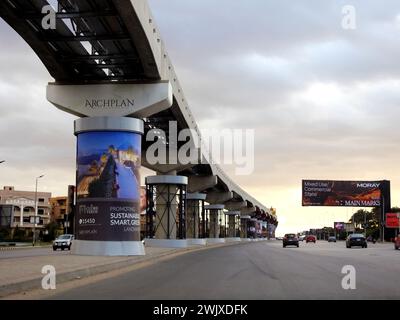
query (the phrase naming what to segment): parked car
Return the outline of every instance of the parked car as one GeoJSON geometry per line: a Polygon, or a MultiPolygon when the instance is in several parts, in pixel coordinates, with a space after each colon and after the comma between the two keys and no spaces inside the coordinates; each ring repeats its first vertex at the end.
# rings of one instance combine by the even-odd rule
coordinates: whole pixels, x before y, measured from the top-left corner
{"type": "Polygon", "coordinates": [[[316,243],[316,236],[313,235],[309,235],[305,238],[306,242],[306,243],[311,242],[316,243]]]}
{"type": "Polygon", "coordinates": [[[299,241],[297,236],[295,235],[297,234],[285,234],[284,238],[283,239],[283,247],[285,248],[287,246],[291,245],[299,247],[299,241]]]}
{"type": "Polygon", "coordinates": [[[347,248],[351,248],[353,246],[360,246],[363,248],[367,248],[367,243],[366,239],[363,234],[352,234],[348,236],[346,240],[346,246],[347,248]]]}
{"type": "Polygon", "coordinates": [[[400,234],[398,234],[398,235],[394,240],[394,246],[395,250],[399,250],[400,248],[400,234]]]}
{"type": "Polygon", "coordinates": [[[71,250],[72,242],[74,239],[74,235],[70,234],[65,234],[58,237],[58,238],[54,240],[53,245],[53,250],[55,251],[58,249],[64,250],[65,249],[71,250]]]}
{"type": "Polygon", "coordinates": [[[335,236],[331,236],[328,238],[328,242],[336,242],[337,241],[335,236]]]}

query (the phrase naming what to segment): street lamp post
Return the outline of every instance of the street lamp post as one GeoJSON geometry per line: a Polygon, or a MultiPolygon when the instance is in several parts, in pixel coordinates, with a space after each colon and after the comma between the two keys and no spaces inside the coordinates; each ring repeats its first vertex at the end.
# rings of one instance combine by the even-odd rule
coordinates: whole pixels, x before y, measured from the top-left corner
{"type": "Polygon", "coordinates": [[[35,209],[34,218],[33,235],[32,246],[35,246],[36,238],[36,221],[38,213],[38,206],[37,195],[38,183],[38,179],[39,179],[45,176],[44,175],[40,175],[42,176],[36,177],[35,192],[35,209]]]}

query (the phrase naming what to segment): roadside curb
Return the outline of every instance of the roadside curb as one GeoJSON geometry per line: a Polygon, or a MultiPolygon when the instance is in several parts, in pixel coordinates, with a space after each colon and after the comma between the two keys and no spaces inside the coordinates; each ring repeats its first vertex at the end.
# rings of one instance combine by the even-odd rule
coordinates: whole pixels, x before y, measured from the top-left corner
{"type": "Polygon", "coordinates": [[[4,251],[19,250],[26,249],[24,250],[31,249],[48,248],[52,247],[50,246],[52,245],[46,245],[44,246],[34,246],[36,247],[30,246],[0,246],[0,251],[4,251]]]}
{"type": "MultiPolygon", "coordinates": [[[[81,279],[108,272],[124,268],[133,267],[140,267],[141,264],[152,264],[165,259],[173,258],[177,256],[193,252],[222,247],[245,244],[249,244],[252,242],[231,242],[233,243],[228,243],[186,248],[182,249],[177,249],[151,256],[141,256],[131,257],[124,260],[101,265],[92,266],[57,274],[57,284],[65,283],[69,281],[81,279]]],[[[43,275],[36,278],[14,283],[4,285],[0,285],[0,299],[5,298],[8,296],[32,290],[41,288],[41,282],[44,275],[43,275]]]]}

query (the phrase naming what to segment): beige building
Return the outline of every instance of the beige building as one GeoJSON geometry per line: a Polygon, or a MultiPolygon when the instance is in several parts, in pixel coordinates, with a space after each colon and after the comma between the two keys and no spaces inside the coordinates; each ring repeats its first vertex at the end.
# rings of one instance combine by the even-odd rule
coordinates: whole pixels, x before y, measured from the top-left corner
{"type": "Polygon", "coordinates": [[[50,198],[51,213],[50,214],[50,221],[53,222],[57,223],[61,229],[65,228],[64,227],[64,223],[66,220],[66,215],[67,215],[69,211],[68,204],[68,197],[64,196],[62,197],[58,197],[50,198]]]}
{"type": "MultiPolygon", "coordinates": [[[[0,192],[0,205],[7,205],[12,207],[12,211],[11,228],[18,228],[27,230],[34,228],[35,204],[35,191],[16,191],[13,186],[5,186],[0,192]]],[[[45,192],[37,192],[36,196],[37,204],[37,222],[36,229],[44,229],[46,225],[50,222],[50,216],[51,208],[50,203],[51,193],[45,192]]]]}

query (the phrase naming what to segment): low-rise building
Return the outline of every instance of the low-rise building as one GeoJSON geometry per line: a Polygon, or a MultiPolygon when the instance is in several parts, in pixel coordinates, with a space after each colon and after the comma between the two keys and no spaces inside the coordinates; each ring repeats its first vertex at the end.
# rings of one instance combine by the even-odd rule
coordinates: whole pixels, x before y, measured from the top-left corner
{"type": "Polygon", "coordinates": [[[50,222],[58,223],[59,229],[64,229],[65,225],[65,223],[67,220],[67,215],[70,211],[69,206],[68,197],[64,196],[60,197],[56,197],[50,198],[51,213],[50,214],[50,222]]]}
{"type": "Polygon", "coordinates": [[[0,218],[5,225],[6,221],[10,222],[10,228],[13,229],[17,228],[21,230],[25,230],[27,234],[34,227],[39,230],[44,228],[50,221],[50,214],[51,208],[49,199],[51,198],[51,193],[47,192],[23,191],[15,190],[14,186],[5,186],[0,192],[0,203],[2,216],[0,218]],[[36,227],[34,223],[35,219],[35,198],[37,205],[37,210],[36,227]]]}

